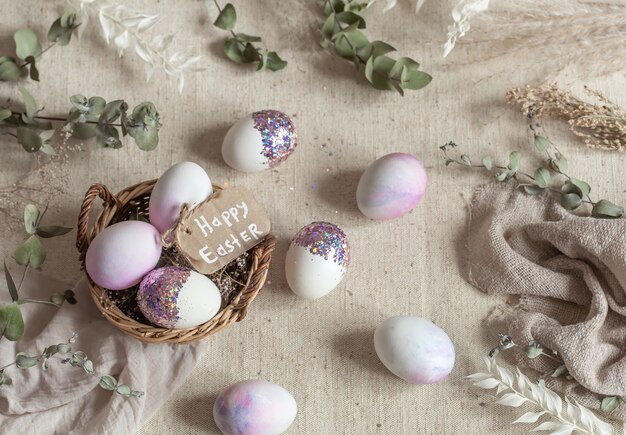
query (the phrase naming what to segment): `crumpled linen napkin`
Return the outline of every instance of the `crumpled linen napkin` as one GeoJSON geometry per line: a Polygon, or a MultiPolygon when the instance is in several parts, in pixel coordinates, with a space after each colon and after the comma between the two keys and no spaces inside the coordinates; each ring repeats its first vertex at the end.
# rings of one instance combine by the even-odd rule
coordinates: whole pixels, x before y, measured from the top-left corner
{"type": "MultiPolygon", "coordinates": [[[[569,372],[580,385],[562,378],[549,378],[550,386],[585,405],[597,409],[603,396],[626,396],[626,219],[609,220],[575,216],[562,208],[551,195],[530,196],[511,184],[505,186],[493,184],[482,187],[475,194],[471,204],[467,243],[467,280],[476,287],[490,294],[514,294],[520,296],[520,301],[509,320],[509,333],[516,343],[525,344],[534,341],[559,353],[569,372]]],[[[546,372],[552,366],[545,357],[530,360],[519,350],[516,355],[518,363],[546,372]]],[[[626,421],[626,406],[622,405],[610,414],[626,421]]]]}
{"type": "MultiPolygon", "coordinates": [[[[120,382],[146,394],[140,398],[127,398],[100,388],[96,377],[88,375],[80,368],[60,363],[55,357],[49,361],[49,369],[45,374],[38,366],[27,369],[10,368],[5,371],[13,380],[13,385],[0,387],[0,433],[16,435],[23,434],[133,434],[153,414],[184,381],[206,349],[206,341],[183,345],[169,344],[146,344],[122,333],[102,317],[92,301],[87,284],[83,278],[74,288],[78,301],[77,305],[65,305],[59,309],[50,306],[29,304],[22,305],[26,328],[24,338],[14,343],[4,339],[0,341],[0,366],[12,361],[17,352],[23,351],[30,355],[41,352],[45,346],[66,341],[74,331],[79,334],[72,350],[83,350],[92,361],[97,371],[115,376],[120,382]]],[[[30,272],[21,293],[30,297],[47,298],[52,293],[72,286],[37,272],[30,272]]]]}

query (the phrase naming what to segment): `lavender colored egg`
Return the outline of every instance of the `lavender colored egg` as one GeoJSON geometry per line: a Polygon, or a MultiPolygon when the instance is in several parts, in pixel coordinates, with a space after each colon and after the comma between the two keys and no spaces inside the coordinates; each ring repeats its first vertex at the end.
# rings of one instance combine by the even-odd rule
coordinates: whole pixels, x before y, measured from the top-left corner
{"type": "Polygon", "coordinates": [[[452,342],[446,332],[436,325],[429,321],[415,316],[398,316],[387,319],[377,327],[374,338],[375,350],[382,363],[394,374],[412,384],[429,384],[441,382],[446,379],[453,368],[455,360],[455,350],[452,342]]]}
{"type": "Polygon", "coordinates": [[[85,263],[87,272],[92,280],[101,287],[111,290],[119,290],[128,288],[140,282],[143,277],[155,267],[159,260],[162,248],[160,235],[157,229],[148,223],[140,221],[125,221],[117,223],[106,228],[96,236],[90,244],[86,254],[85,263]]]}
{"type": "Polygon", "coordinates": [[[277,435],[287,430],[294,420],[297,414],[297,403],[291,394],[281,386],[262,380],[247,380],[232,385],[219,394],[214,405],[213,414],[216,425],[225,435],[277,435]]]}
{"type": "Polygon", "coordinates": [[[427,181],[427,175],[422,163],[411,154],[403,153],[393,153],[381,157],[369,166],[360,178],[357,189],[357,204],[362,213],[371,219],[380,220],[393,219],[404,215],[411,211],[421,200],[425,193],[427,181]]]}

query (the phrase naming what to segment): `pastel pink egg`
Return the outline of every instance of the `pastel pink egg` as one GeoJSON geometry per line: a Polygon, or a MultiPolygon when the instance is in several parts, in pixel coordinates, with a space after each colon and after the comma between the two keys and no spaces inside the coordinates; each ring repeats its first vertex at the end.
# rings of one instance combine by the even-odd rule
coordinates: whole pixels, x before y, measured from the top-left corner
{"type": "Polygon", "coordinates": [[[297,403],[291,394],[281,386],[262,380],[247,380],[232,385],[219,394],[214,405],[213,414],[216,425],[225,435],[277,435],[287,430],[294,420],[297,414],[297,403]]]}
{"type": "Polygon", "coordinates": [[[375,350],[380,360],[392,373],[410,383],[417,384],[428,384],[441,382],[446,379],[453,368],[455,361],[455,350],[452,342],[444,330],[427,320],[413,316],[395,316],[387,319],[377,327],[374,337],[375,350]]]}
{"type": "Polygon", "coordinates": [[[357,189],[357,204],[362,213],[369,218],[377,220],[384,220],[396,218],[404,215],[411,211],[422,199],[425,193],[427,181],[427,176],[423,164],[411,154],[403,153],[393,153],[381,157],[369,166],[360,178],[357,189]]]}
{"type": "Polygon", "coordinates": [[[92,280],[101,287],[112,290],[119,290],[128,288],[140,282],[142,278],[156,266],[159,260],[162,248],[160,235],[158,230],[148,223],[140,221],[125,221],[117,223],[106,228],[96,236],[90,244],[86,254],[85,265],[87,272],[92,280]]]}

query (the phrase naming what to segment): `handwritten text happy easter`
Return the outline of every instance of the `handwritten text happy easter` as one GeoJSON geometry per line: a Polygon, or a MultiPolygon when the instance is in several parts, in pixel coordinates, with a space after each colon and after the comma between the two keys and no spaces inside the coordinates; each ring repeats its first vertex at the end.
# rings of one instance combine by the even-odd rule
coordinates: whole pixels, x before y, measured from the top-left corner
{"type": "Polygon", "coordinates": [[[203,260],[208,264],[212,264],[218,261],[219,257],[224,257],[232,253],[236,250],[247,250],[246,246],[253,241],[258,241],[262,239],[264,235],[263,231],[259,229],[256,223],[252,222],[245,222],[248,217],[249,208],[246,202],[242,201],[216,215],[209,219],[202,215],[193,220],[206,239],[223,226],[232,230],[233,227],[238,228],[235,232],[230,232],[226,240],[214,247],[212,247],[207,244],[200,248],[198,253],[203,260]],[[242,223],[245,229],[241,230],[242,223]]]}

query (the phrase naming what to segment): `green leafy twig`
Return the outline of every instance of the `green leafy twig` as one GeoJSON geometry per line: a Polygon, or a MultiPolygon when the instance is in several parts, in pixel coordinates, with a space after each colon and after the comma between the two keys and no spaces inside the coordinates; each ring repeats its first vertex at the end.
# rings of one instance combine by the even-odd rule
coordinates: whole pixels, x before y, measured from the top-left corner
{"type": "Polygon", "coordinates": [[[230,60],[236,63],[243,64],[257,63],[257,71],[261,71],[265,70],[276,71],[281,70],[287,66],[288,62],[283,60],[276,52],[260,48],[254,44],[262,42],[262,38],[258,36],[254,36],[241,33],[234,33],[234,29],[237,19],[237,14],[233,5],[229,2],[222,8],[216,0],[212,0],[219,12],[219,14],[213,25],[219,28],[230,32],[231,37],[227,38],[224,44],[224,53],[230,60]]]}
{"type": "Polygon", "coordinates": [[[68,233],[72,228],[53,225],[42,225],[41,222],[47,210],[41,212],[35,205],[30,204],[25,207],[24,216],[24,224],[26,232],[30,236],[15,251],[13,257],[17,264],[23,266],[21,278],[17,286],[10,272],[5,260],[4,263],[4,272],[8,290],[12,303],[0,305],[0,339],[4,337],[11,341],[18,341],[24,333],[24,322],[21,311],[20,306],[27,303],[33,303],[49,305],[59,307],[66,301],[71,304],[76,304],[75,294],[71,289],[61,293],[53,293],[48,300],[20,297],[20,292],[30,267],[38,269],[42,266],[46,258],[46,253],[39,238],[48,238],[60,236],[68,233]]]}
{"type": "Polygon", "coordinates": [[[326,19],[321,29],[322,37],[321,46],[326,48],[332,45],[336,53],[341,57],[353,63],[358,72],[363,65],[366,79],[375,88],[381,90],[394,90],[403,95],[405,89],[420,89],[431,83],[432,77],[428,74],[419,70],[419,63],[409,57],[402,57],[396,60],[386,55],[397,50],[386,42],[377,40],[370,42],[367,37],[360,29],[366,29],[366,21],[360,13],[368,4],[356,1],[336,0],[326,0],[323,4],[323,8],[326,19]]]}
{"type": "MultiPolygon", "coordinates": [[[[542,380],[548,376],[555,378],[563,375],[568,380],[574,379],[568,372],[567,368],[563,360],[556,351],[546,352],[540,343],[532,342],[525,346],[520,345],[515,343],[511,337],[507,335],[500,334],[500,343],[489,352],[489,358],[495,358],[501,351],[517,347],[523,350],[524,354],[530,359],[534,359],[540,357],[545,357],[555,362],[558,366],[547,373],[543,374],[539,379],[542,380]]],[[[600,408],[604,412],[609,413],[616,409],[626,399],[618,396],[608,396],[603,398],[600,408]]]]}
{"type": "Polygon", "coordinates": [[[20,369],[27,369],[40,364],[45,373],[48,369],[48,361],[54,357],[61,357],[60,363],[82,368],[88,374],[99,378],[99,386],[104,389],[113,391],[125,397],[140,397],[144,395],[144,392],[133,390],[129,386],[119,383],[116,378],[108,374],[102,374],[95,370],[93,363],[83,351],[73,351],[72,346],[75,343],[77,336],[75,332],[66,342],[48,346],[43,351],[41,354],[30,356],[23,352],[17,353],[14,361],[0,368],[0,386],[5,385],[12,385],[12,380],[3,372],[8,368],[14,366],[20,369]]]}
{"type": "Polygon", "coordinates": [[[15,129],[15,133],[10,131],[5,133],[17,138],[18,143],[29,153],[40,151],[50,155],[55,155],[54,147],[50,144],[55,131],[49,121],[60,121],[64,122],[63,130],[80,139],[88,139],[95,138],[97,145],[104,147],[119,148],[123,145],[120,136],[130,135],[140,149],[148,151],[154,149],[158,144],[158,131],[161,125],[159,115],[153,103],[145,102],[136,106],[130,114],[128,104],[123,100],[117,100],[107,103],[102,97],[95,97],[87,98],[81,95],[75,95],[70,98],[72,107],[67,117],[53,117],[40,115],[41,110],[32,95],[25,88],[18,86],[26,111],[18,111],[0,107],[0,129],[15,129]]]}
{"type": "Polygon", "coordinates": [[[493,173],[497,181],[506,182],[511,179],[515,179],[518,183],[528,194],[536,195],[546,191],[552,191],[558,195],[562,206],[568,210],[575,210],[585,203],[592,206],[591,216],[598,218],[618,218],[623,216],[624,209],[605,199],[595,201],[590,197],[591,187],[587,182],[567,175],[568,161],[548,139],[545,135],[541,134],[539,125],[534,118],[534,111],[530,110],[528,115],[530,128],[533,134],[534,145],[538,151],[545,155],[546,164],[536,169],[532,175],[520,170],[522,155],[519,151],[513,151],[509,157],[509,162],[506,166],[494,164],[491,156],[483,157],[480,163],[474,163],[469,155],[463,153],[457,158],[450,155],[449,151],[458,148],[455,142],[449,142],[440,147],[446,165],[454,164],[475,168],[484,168],[493,173]],[[561,183],[553,183],[561,178],[561,183]]]}
{"type": "Polygon", "coordinates": [[[31,80],[39,81],[39,72],[37,66],[37,62],[43,54],[55,45],[63,46],[69,44],[73,32],[78,28],[80,24],[76,23],[76,10],[73,8],[68,8],[61,17],[54,21],[48,32],[47,39],[52,43],[43,50],[41,44],[36,35],[33,31],[27,28],[20,29],[14,34],[14,38],[16,47],[16,57],[10,56],[0,56],[0,81],[16,81],[20,79],[24,70],[28,69],[31,80]],[[18,59],[24,61],[19,63],[18,59]]]}

